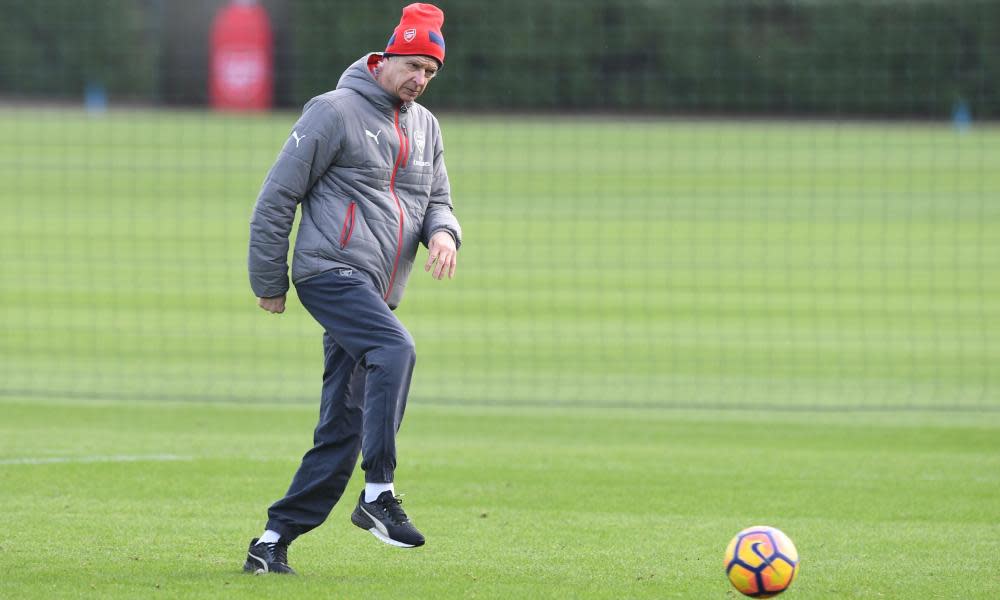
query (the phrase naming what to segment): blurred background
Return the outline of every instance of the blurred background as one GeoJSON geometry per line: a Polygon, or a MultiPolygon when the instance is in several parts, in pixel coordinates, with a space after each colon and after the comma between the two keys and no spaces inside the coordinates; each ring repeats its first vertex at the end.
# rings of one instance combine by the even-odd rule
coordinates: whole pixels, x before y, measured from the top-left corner
{"type": "MultiPolygon", "coordinates": [[[[1000,3],[992,0],[704,0],[440,1],[448,50],[446,66],[420,101],[441,119],[456,212],[466,233],[455,281],[437,282],[415,271],[398,314],[417,340],[418,362],[411,402],[465,405],[828,408],[999,408],[1000,390],[1000,3]]],[[[404,3],[386,1],[0,0],[0,397],[315,403],[322,369],[321,331],[295,300],[280,318],[258,310],[246,276],[248,222],[258,189],[306,100],[333,88],[344,68],[365,53],[383,49],[404,3]]]]}

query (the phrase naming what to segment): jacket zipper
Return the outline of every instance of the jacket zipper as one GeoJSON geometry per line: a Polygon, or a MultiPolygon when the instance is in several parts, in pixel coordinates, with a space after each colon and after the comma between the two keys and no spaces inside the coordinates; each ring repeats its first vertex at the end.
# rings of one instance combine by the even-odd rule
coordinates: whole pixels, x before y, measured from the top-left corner
{"type": "Polygon", "coordinates": [[[355,224],[355,215],[356,203],[352,201],[349,206],[345,218],[340,239],[341,249],[346,248],[352,235],[355,224]]]}
{"type": "Polygon", "coordinates": [[[402,250],[404,223],[404,214],[399,197],[397,195],[395,183],[398,170],[405,165],[406,161],[408,146],[408,141],[404,133],[406,128],[401,126],[399,118],[400,110],[397,108],[394,114],[394,124],[400,144],[399,154],[396,159],[392,173],[390,183],[390,190],[399,212],[399,223],[397,245],[397,251],[384,300],[388,300],[393,288],[394,283],[397,273],[402,250]]]}

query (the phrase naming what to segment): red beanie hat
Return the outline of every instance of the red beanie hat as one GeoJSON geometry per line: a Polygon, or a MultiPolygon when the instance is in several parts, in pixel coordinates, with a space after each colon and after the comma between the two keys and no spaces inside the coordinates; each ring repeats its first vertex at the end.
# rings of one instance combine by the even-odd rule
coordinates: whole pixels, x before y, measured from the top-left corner
{"type": "Polygon", "coordinates": [[[385,51],[386,55],[426,55],[434,58],[443,65],[445,54],[445,44],[441,31],[444,20],[444,14],[439,8],[433,5],[424,3],[413,3],[403,8],[401,20],[389,40],[385,51]]]}

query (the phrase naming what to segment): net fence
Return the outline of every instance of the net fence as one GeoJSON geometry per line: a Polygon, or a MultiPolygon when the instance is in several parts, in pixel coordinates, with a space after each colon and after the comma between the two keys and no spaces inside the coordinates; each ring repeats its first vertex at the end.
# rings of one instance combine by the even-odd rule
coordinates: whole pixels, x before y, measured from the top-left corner
{"type": "MultiPolygon", "coordinates": [[[[421,101],[441,120],[455,209],[465,236],[455,280],[438,282],[416,267],[397,313],[418,343],[412,402],[464,405],[927,409],[1000,409],[1000,189],[1000,7],[997,2],[667,1],[580,2],[444,2],[448,62],[421,101]]],[[[0,395],[7,397],[315,403],[322,374],[322,332],[294,297],[281,317],[260,312],[247,282],[248,219],[261,184],[307,99],[334,88],[343,69],[366,52],[382,49],[403,3],[262,2],[270,26],[271,87],[268,110],[221,110],[211,107],[212,26],[227,2],[3,0],[0,21],[0,395]]]]}

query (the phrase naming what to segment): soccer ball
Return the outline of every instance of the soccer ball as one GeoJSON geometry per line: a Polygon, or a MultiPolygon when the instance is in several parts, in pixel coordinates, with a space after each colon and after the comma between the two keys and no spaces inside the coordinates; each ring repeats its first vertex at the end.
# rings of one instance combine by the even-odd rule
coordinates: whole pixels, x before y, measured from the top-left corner
{"type": "Polygon", "coordinates": [[[765,526],[755,526],[740,531],[730,542],[725,553],[725,566],[728,577],[733,586],[744,595],[757,598],[768,598],[781,593],[789,587],[797,574],[799,562],[797,550],[791,540],[782,532],[776,528],[765,526]]]}

